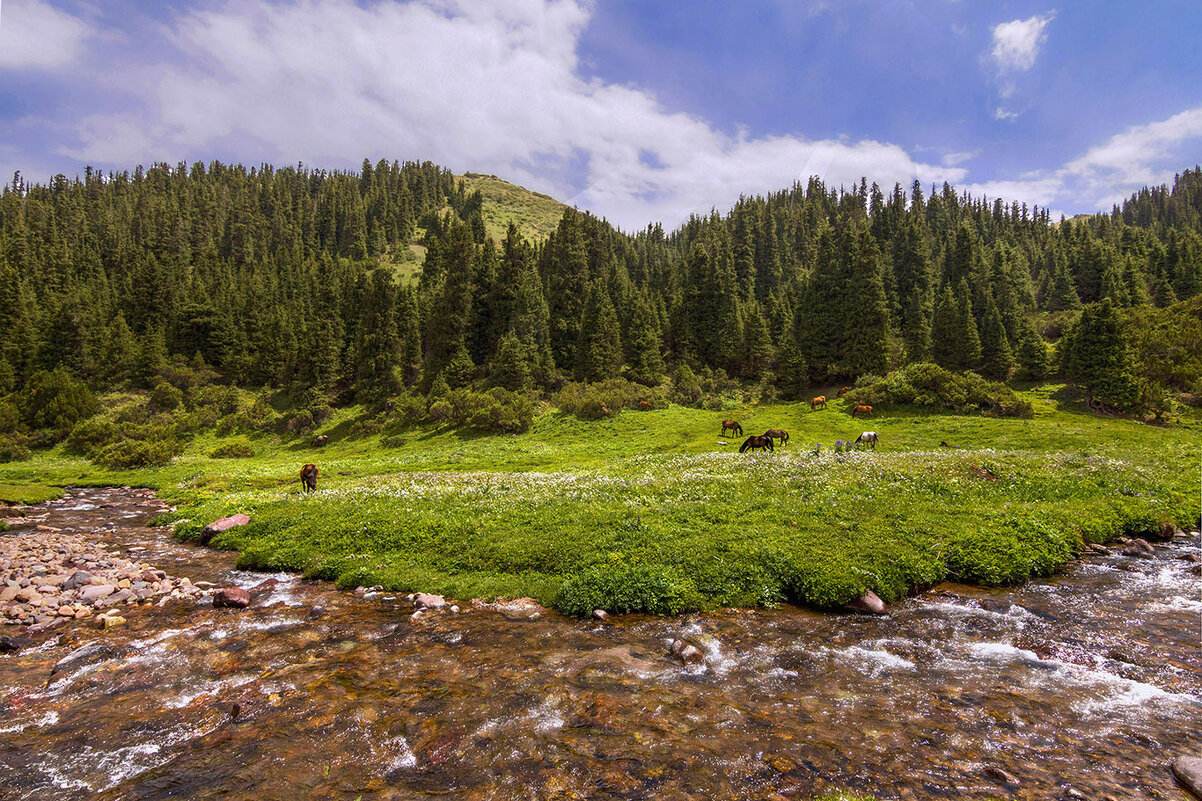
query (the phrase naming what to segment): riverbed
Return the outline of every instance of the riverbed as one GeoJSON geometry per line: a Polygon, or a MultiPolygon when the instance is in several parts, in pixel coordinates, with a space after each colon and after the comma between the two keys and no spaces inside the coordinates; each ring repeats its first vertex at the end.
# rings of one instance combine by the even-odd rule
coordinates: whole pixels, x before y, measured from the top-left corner
{"type": "Polygon", "coordinates": [[[253,598],[249,609],[215,609],[208,598],[129,607],[124,625],[105,632],[76,619],[29,637],[19,652],[0,655],[0,798],[7,799],[512,799],[781,799],[848,787],[885,799],[972,798],[1186,799],[1168,769],[1175,755],[1202,752],[1202,583],[1184,557],[1200,549],[1196,534],[1157,547],[1153,559],[1093,554],[1051,579],[999,590],[944,584],[891,608],[887,617],[823,613],[791,606],[657,618],[638,615],[579,621],[550,612],[510,614],[460,601],[460,612],[432,611],[413,618],[413,603],[395,594],[338,592],[331,584],[236,570],[235,555],[176,542],[168,529],[148,526],[157,508],[133,490],[73,489],[62,499],[31,509],[25,525],[0,536],[28,536],[35,524],[92,537],[110,552],[192,580],[246,588],[253,598]],[[59,660],[94,640],[109,648],[51,676],[59,660]],[[678,637],[698,646],[705,663],[685,666],[668,652],[678,637]]]}

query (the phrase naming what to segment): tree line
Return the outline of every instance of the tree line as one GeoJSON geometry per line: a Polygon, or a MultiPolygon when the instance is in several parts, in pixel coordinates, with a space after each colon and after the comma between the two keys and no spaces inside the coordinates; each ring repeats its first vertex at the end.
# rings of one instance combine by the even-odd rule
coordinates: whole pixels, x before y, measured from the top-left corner
{"type": "MultiPolygon", "coordinates": [[[[694,216],[674,232],[653,224],[631,235],[588,213],[568,208],[546,241],[528,241],[513,224],[500,242],[488,238],[481,216],[482,200],[436,164],[364,161],[359,172],[196,163],[28,183],[18,175],[0,194],[0,394],[22,389],[41,371],[61,369],[95,389],[155,385],[170,362],[187,361],[234,384],[320,391],[335,402],[381,404],[404,390],[437,397],[464,386],[526,392],[618,377],[653,386],[680,367],[767,387],[784,396],[922,361],[998,379],[1088,374],[1086,345],[1049,349],[1049,341],[1126,343],[1123,331],[1082,336],[1082,321],[1104,328],[1122,311],[1165,307],[1202,293],[1202,170],[1185,170],[1170,186],[1142,190],[1107,214],[1053,222],[1046,209],[959,194],[951,187],[828,187],[816,178],[770,195],[740,198],[729,212],[694,216]],[[398,264],[414,242],[426,249],[418,279],[402,281],[398,264]]],[[[1123,384],[1119,392],[1129,406],[1136,391],[1123,384]]]]}

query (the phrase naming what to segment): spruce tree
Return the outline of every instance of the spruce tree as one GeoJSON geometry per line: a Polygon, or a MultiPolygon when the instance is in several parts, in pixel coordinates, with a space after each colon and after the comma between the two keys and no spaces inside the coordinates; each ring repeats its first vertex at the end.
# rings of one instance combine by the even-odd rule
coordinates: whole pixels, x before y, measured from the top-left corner
{"type": "Polygon", "coordinates": [[[616,313],[605,287],[594,281],[588,292],[588,298],[582,321],[579,344],[577,350],[579,361],[575,372],[579,380],[593,382],[619,376],[623,361],[620,329],[616,313]]]}
{"type": "Polygon", "coordinates": [[[1050,367],[1050,358],[1047,344],[1030,320],[1023,316],[1018,325],[1018,329],[1016,349],[1016,356],[1020,366],[1019,371],[1019,377],[1030,380],[1040,380],[1048,374],[1050,367]]]}
{"type": "Polygon", "coordinates": [[[527,391],[532,384],[531,355],[529,347],[523,343],[514,332],[510,331],[505,334],[498,343],[495,354],[489,366],[489,384],[513,391],[527,391]]]}
{"type": "Polygon", "coordinates": [[[1014,360],[1001,314],[996,304],[988,298],[980,333],[982,370],[985,375],[1000,380],[1007,380],[1015,365],[1014,360]]]}
{"type": "Polygon", "coordinates": [[[1090,406],[1097,402],[1122,410],[1132,409],[1139,399],[1139,388],[1135,378],[1135,362],[1117,312],[1109,298],[1084,307],[1079,318],[1064,335],[1061,342],[1061,367],[1066,376],[1080,384],[1085,389],[1090,406]]]}
{"type": "Polygon", "coordinates": [[[661,380],[665,371],[665,366],[662,354],[662,340],[657,322],[644,292],[636,292],[629,326],[626,337],[628,373],[631,380],[648,385],[655,385],[661,380]]]}

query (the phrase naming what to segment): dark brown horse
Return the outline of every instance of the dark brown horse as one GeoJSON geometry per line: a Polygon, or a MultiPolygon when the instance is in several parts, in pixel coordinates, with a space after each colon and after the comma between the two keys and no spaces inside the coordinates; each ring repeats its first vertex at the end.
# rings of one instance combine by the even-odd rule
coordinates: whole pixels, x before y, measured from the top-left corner
{"type": "Polygon", "coordinates": [[[827,401],[826,396],[817,396],[811,400],[811,407],[812,411],[816,409],[819,406],[826,409],[827,401]]]}
{"type": "Polygon", "coordinates": [[[750,449],[766,449],[773,453],[774,449],[772,437],[752,435],[746,439],[738,451],[742,453],[750,449]]]}
{"type": "Polygon", "coordinates": [[[863,415],[871,418],[873,407],[870,405],[858,405],[852,408],[851,417],[854,418],[858,415],[863,415]]]}
{"type": "Polygon", "coordinates": [[[787,431],[779,429],[772,429],[764,432],[763,436],[773,440],[780,439],[782,447],[789,441],[789,435],[787,431]]]}
{"type": "Polygon", "coordinates": [[[837,394],[837,398],[841,398],[848,392],[853,388],[849,386],[845,386],[840,388],[837,394]]]}
{"type": "Polygon", "coordinates": [[[312,464],[305,464],[300,471],[300,475],[302,486],[302,491],[315,491],[317,488],[318,474],[318,469],[316,465],[312,464]]]}
{"type": "Polygon", "coordinates": [[[745,433],[739,422],[732,420],[724,420],[722,423],[722,436],[725,436],[728,429],[735,435],[741,436],[745,433]]]}

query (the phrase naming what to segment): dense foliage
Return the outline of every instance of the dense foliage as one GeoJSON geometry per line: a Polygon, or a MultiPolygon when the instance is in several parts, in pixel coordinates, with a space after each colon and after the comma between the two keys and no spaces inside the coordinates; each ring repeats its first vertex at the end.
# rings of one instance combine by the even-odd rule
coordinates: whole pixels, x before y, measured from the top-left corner
{"type": "MultiPolygon", "coordinates": [[[[1197,371],[1171,356],[1174,336],[1151,312],[1198,295],[1202,287],[1202,170],[1185,171],[1170,187],[1143,190],[1109,214],[1052,222],[1046,210],[959,195],[950,187],[884,191],[868,183],[836,192],[816,179],[764,197],[741,198],[729,213],[694,217],[673,233],[655,225],[629,236],[587,213],[567,208],[545,240],[530,242],[512,225],[499,237],[495,218],[485,225],[483,196],[434,164],[365,162],[358,173],[195,164],[53,180],[43,187],[16,179],[0,193],[0,391],[13,394],[0,410],[0,436],[35,435],[34,444],[61,438],[89,408],[87,392],[132,386],[152,390],[151,409],[165,414],[186,403],[187,388],[212,382],[277,389],[305,401],[284,421],[288,431],[304,434],[328,415],[330,405],[361,401],[381,410],[405,390],[429,397],[449,419],[501,430],[521,429],[526,412],[465,410],[468,406],[512,406],[487,390],[550,395],[570,381],[587,384],[617,380],[649,388],[640,401],[680,400],[690,394],[688,376],[722,376],[769,397],[798,398],[805,388],[927,362],[996,379],[1039,379],[1059,368],[1110,410],[1164,409],[1166,391],[1199,393],[1197,371]],[[419,276],[409,271],[415,247],[425,248],[419,276]],[[1106,348],[1105,365],[1091,362],[1094,346],[1106,348]],[[1054,355],[1044,338],[1067,334],[1054,355]],[[470,389],[457,406],[446,396],[470,389]]],[[[564,397],[591,416],[626,407],[641,391],[610,384],[594,391],[572,389],[564,397]]],[[[263,406],[242,413],[271,417],[263,406]]]]}

